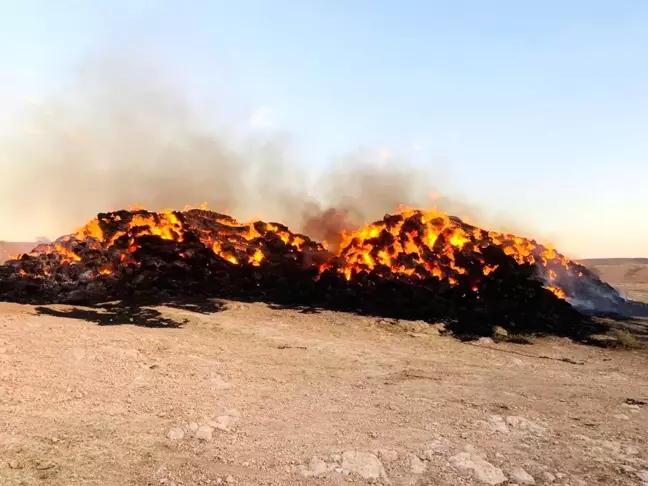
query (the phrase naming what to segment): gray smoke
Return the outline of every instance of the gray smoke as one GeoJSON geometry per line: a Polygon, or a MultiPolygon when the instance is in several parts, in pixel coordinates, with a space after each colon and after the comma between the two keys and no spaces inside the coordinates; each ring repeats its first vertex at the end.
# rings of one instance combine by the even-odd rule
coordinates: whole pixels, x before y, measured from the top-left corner
{"type": "MultiPolygon", "coordinates": [[[[232,135],[231,131],[214,127],[184,95],[184,90],[165,72],[145,62],[113,56],[95,56],[81,66],[62,91],[32,106],[15,124],[20,130],[5,137],[1,143],[7,165],[0,183],[0,202],[3,237],[27,237],[31,234],[46,234],[51,238],[70,232],[98,213],[137,205],[156,210],[207,203],[210,209],[228,212],[239,219],[258,218],[280,221],[315,238],[330,238],[341,229],[348,229],[379,218],[401,205],[428,207],[432,204],[429,195],[434,185],[429,174],[402,161],[372,159],[360,151],[335,162],[316,180],[310,180],[304,163],[290,155],[288,142],[278,136],[232,135]]],[[[466,214],[469,209],[442,198],[434,203],[448,210],[466,214]]]]}

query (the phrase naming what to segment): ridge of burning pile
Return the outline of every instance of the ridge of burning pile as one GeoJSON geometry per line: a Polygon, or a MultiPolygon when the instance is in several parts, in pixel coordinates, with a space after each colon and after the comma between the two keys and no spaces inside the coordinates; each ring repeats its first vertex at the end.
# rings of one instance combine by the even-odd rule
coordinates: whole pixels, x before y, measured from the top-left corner
{"type": "Polygon", "coordinates": [[[488,335],[495,324],[513,331],[577,335],[589,330],[586,318],[569,303],[615,303],[621,296],[584,267],[570,260],[549,247],[512,235],[486,231],[435,210],[404,209],[356,231],[341,233],[339,246],[333,250],[280,224],[260,221],[243,224],[226,215],[200,209],[158,212],[142,210],[102,213],[75,233],[38,247],[0,267],[0,299],[24,302],[64,302],[85,303],[119,299],[151,299],[161,301],[186,295],[265,301],[285,305],[316,306],[392,317],[447,321],[457,332],[488,335]]]}

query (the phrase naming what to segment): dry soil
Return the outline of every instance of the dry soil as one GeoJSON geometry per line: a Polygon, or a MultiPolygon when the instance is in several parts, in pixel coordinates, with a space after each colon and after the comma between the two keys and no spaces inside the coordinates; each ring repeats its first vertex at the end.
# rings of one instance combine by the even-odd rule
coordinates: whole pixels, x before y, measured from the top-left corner
{"type": "Polygon", "coordinates": [[[393,322],[332,312],[310,313],[270,308],[261,304],[229,303],[206,314],[189,309],[160,308],[125,318],[97,309],[76,309],[65,318],[67,307],[53,306],[46,310],[2,303],[0,312],[0,485],[91,485],[318,484],[366,483],[417,484],[622,484],[633,485],[648,481],[648,390],[648,367],[644,351],[608,350],[577,345],[561,339],[544,339],[531,346],[489,342],[462,343],[422,323],[393,322]],[[143,327],[164,319],[183,324],[180,328],[143,327]]]}
{"type": "MultiPolygon", "coordinates": [[[[46,309],[0,303],[0,485],[274,485],[369,483],[404,485],[537,484],[576,485],[648,485],[648,362],[644,350],[608,350],[575,344],[563,339],[541,339],[531,346],[491,342],[464,343],[438,333],[439,326],[383,320],[338,313],[274,309],[261,304],[226,303],[209,309],[159,308],[116,314],[112,310],[51,306],[46,309]]],[[[645,272],[629,268],[613,271],[627,280],[627,290],[640,297],[648,281],[637,282],[645,272]]]]}

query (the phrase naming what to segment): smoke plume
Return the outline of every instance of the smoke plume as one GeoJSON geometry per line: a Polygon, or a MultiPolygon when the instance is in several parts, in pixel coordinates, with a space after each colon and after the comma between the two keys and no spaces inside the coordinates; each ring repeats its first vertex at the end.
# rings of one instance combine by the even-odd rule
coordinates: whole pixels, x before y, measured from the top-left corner
{"type": "MultiPolygon", "coordinates": [[[[33,105],[14,124],[15,130],[0,143],[6,158],[0,189],[4,238],[28,238],[30,234],[46,234],[51,237],[70,232],[99,212],[138,205],[155,210],[207,203],[210,209],[226,212],[240,219],[257,217],[283,222],[314,237],[333,241],[340,229],[349,229],[381,217],[401,205],[430,207],[431,182],[428,174],[401,161],[372,160],[366,153],[358,152],[336,161],[314,182],[307,172],[308,161],[297,160],[290,155],[289,145],[280,137],[241,135],[215,127],[192,106],[181,87],[173,83],[165,72],[138,61],[105,56],[83,63],[62,91],[33,105]]],[[[450,208],[446,199],[434,203],[450,208]]]]}

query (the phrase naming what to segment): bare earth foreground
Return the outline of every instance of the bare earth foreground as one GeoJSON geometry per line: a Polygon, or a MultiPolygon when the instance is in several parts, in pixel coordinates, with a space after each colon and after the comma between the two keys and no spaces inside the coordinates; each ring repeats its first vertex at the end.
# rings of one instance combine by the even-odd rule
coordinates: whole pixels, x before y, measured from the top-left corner
{"type": "Polygon", "coordinates": [[[117,317],[90,309],[75,309],[74,318],[53,316],[69,308],[53,305],[39,315],[35,307],[0,304],[0,485],[87,485],[318,484],[365,483],[418,484],[648,484],[648,382],[648,366],[644,351],[605,350],[547,338],[532,346],[488,342],[468,344],[438,334],[437,328],[418,323],[391,323],[377,319],[330,312],[312,313],[273,309],[261,304],[230,303],[209,313],[171,308],[136,314],[122,325],[97,325],[117,317]],[[137,326],[166,318],[185,323],[182,328],[154,328],[137,326]]]}

